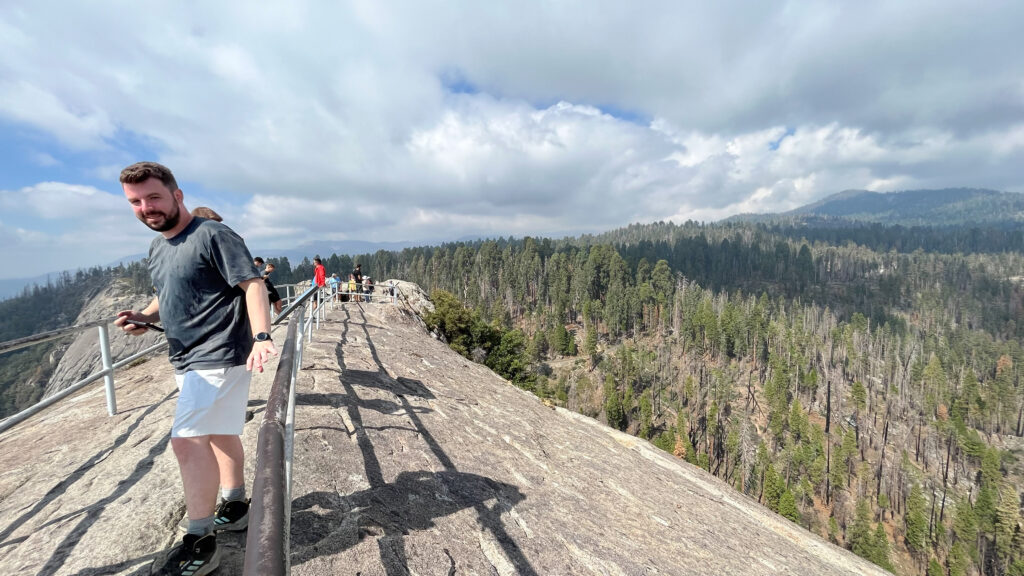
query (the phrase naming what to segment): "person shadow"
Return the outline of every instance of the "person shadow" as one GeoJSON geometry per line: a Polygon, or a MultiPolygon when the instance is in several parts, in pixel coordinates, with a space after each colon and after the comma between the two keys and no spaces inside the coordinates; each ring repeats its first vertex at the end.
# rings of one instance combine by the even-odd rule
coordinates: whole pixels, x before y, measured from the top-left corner
{"type": "MultiPolygon", "coordinates": [[[[525,498],[517,487],[474,474],[448,471],[432,472],[422,470],[401,472],[395,481],[347,495],[330,492],[313,492],[293,500],[290,535],[293,548],[291,562],[294,567],[318,556],[339,553],[355,545],[367,536],[378,537],[382,555],[381,559],[387,574],[409,574],[402,539],[411,532],[435,528],[437,519],[467,509],[477,509],[481,527],[493,534],[504,533],[500,514],[525,498]]],[[[449,555],[450,569],[455,570],[455,561],[449,555]]]]}
{"type": "MultiPolygon", "coordinates": [[[[291,536],[291,565],[296,566],[318,556],[344,551],[368,536],[376,537],[386,576],[404,576],[409,574],[404,538],[412,531],[421,531],[435,527],[438,519],[469,508],[476,512],[478,524],[498,546],[519,574],[526,576],[538,575],[512,536],[506,531],[500,515],[527,498],[518,487],[483,476],[459,471],[453,461],[424,423],[421,416],[432,411],[428,407],[414,405],[410,399],[431,400],[436,396],[421,381],[404,377],[392,378],[387,372],[371,339],[363,310],[356,308],[345,308],[346,321],[335,351],[340,372],[338,379],[341,393],[300,397],[305,402],[327,404],[345,411],[355,430],[355,439],[360,451],[369,488],[349,495],[332,492],[312,492],[292,500],[291,536]],[[422,470],[401,472],[392,482],[387,482],[363,420],[363,411],[375,411],[391,415],[401,414],[409,424],[403,428],[414,430],[443,468],[436,472],[422,470]],[[344,348],[350,328],[362,331],[361,338],[376,366],[376,370],[357,370],[346,367],[344,348]],[[382,391],[389,399],[361,398],[359,390],[375,390],[378,397],[382,391]],[[363,318],[352,318],[353,312],[363,318]]],[[[445,548],[450,564],[449,574],[456,573],[455,561],[445,548]]]]}

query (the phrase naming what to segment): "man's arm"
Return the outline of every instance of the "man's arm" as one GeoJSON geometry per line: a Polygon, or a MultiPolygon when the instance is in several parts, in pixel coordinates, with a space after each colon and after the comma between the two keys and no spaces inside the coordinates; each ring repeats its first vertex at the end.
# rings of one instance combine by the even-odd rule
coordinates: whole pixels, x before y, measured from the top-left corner
{"type": "Polygon", "coordinates": [[[160,321],[158,297],[154,297],[150,304],[140,312],[130,310],[126,310],[119,312],[114,322],[115,326],[121,327],[126,332],[133,335],[141,335],[149,330],[145,327],[126,323],[127,320],[133,320],[154,323],[160,321]]]}
{"type": "MultiPolygon", "coordinates": [[[[271,325],[268,296],[265,283],[262,278],[257,277],[242,282],[238,285],[245,293],[247,312],[251,330],[253,336],[262,332],[270,333],[271,325]]],[[[272,341],[268,340],[261,342],[254,342],[253,347],[246,364],[248,370],[263,372],[263,365],[268,361],[270,357],[276,355],[277,351],[272,341]]]]}

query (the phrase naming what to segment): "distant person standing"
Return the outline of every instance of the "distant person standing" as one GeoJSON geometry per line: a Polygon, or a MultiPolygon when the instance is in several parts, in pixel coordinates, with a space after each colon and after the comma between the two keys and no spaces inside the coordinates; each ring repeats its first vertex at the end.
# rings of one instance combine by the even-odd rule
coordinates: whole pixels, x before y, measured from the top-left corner
{"type": "MultiPolygon", "coordinates": [[[[261,277],[263,278],[268,294],[269,303],[273,307],[275,314],[280,315],[283,305],[280,295],[270,278],[271,273],[275,270],[273,263],[265,263],[263,258],[258,256],[253,259],[254,264],[258,270],[263,269],[261,277]]],[[[195,215],[195,209],[192,214],[195,215]]]]}
{"type": "Polygon", "coordinates": [[[350,274],[350,277],[348,283],[348,287],[350,294],[351,301],[356,302],[360,301],[357,290],[357,285],[354,274],[350,274]]]}
{"type": "Polygon", "coordinates": [[[339,285],[340,281],[337,273],[332,273],[330,277],[327,280],[332,300],[337,300],[339,296],[338,297],[339,285]]]}
{"type": "Polygon", "coordinates": [[[115,324],[133,336],[148,330],[131,322],[163,322],[180,395],[171,431],[171,444],[179,465],[184,488],[188,527],[181,544],[170,550],[163,564],[155,567],[159,574],[199,576],[213,571],[219,564],[220,553],[214,532],[220,530],[241,530],[247,526],[249,502],[246,498],[243,470],[244,452],[240,437],[245,418],[251,370],[263,371],[264,364],[277,353],[270,336],[270,320],[265,286],[242,239],[228,227],[214,221],[193,217],[184,206],[183,195],[169,169],[157,163],[141,162],[125,168],[120,175],[123,191],[139,220],[161,234],[152,241],[149,253],[149,268],[157,295],[143,311],[126,310],[119,312],[115,324]]]}
{"type": "Polygon", "coordinates": [[[283,307],[283,301],[278,291],[270,279],[270,276],[274,271],[276,269],[274,264],[269,261],[266,265],[263,277],[268,290],[268,295],[270,302],[274,308],[275,314],[280,315],[283,307]]]}
{"type": "MultiPolygon", "coordinates": [[[[326,284],[326,271],[321,260],[318,256],[314,258],[314,275],[313,282],[315,286],[322,289],[326,284]]],[[[314,310],[318,307],[320,300],[320,294],[319,290],[314,295],[314,310]]]]}
{"type": "MultiPolygon", "coordinates": [[[[353,271],[352,272],[352,276],[355,282],[355,293],[362,294],[363,290],[362,286],[363,280],[363,276],[360,263],[357,263],[353,271]]],[[[357,301],[362,301],[361,295],[360,297],[357,297],[357,301]]]]}

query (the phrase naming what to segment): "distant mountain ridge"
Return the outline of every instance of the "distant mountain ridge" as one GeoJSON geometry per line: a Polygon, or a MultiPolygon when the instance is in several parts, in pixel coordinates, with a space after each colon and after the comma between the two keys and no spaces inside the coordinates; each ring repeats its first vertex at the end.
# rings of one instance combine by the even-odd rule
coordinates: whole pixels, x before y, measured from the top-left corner
{"type": "Polygon", "coordinates": [[[866,190],[846,190],[827,197],[819,201],[787,212],[772,214],[744,214],[727,218],[725,222],[760,222],[771,223],[801,221],[810,223],[820,218],[891,225],[923,226],[1003,225],[1024,223],[1024,194],[983,189],[961,188],[928,189],[883,193],[866,190]]]}

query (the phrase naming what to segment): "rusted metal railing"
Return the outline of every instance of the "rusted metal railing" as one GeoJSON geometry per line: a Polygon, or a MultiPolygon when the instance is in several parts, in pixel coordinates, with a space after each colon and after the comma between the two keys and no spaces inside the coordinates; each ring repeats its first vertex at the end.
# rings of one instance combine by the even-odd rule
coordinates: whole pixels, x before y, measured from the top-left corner
{"type": "Polygon", "coordinates": [[[327,306],[322,297],[315,311],[310,306],[308,316],[305,310],[317,289],[310,289],[293,303],[286,312],[294,311],[288,324],[286,338],[282,346],[277,369],[258,434],[256,451],[255,476],[252,485],[252,496],[243,572],[247,576],[284,576],[290,572],[291,474],[295,411],[296,382],[302,361],[304,336],[308,335],[314,324],[318,326],[327,306]]]}

